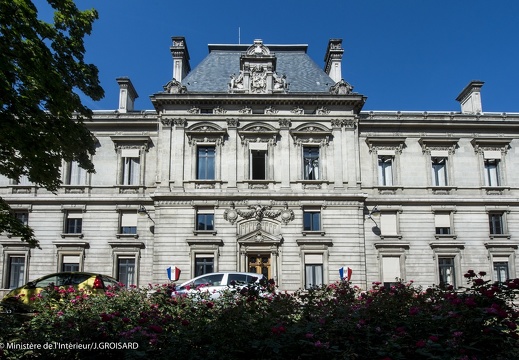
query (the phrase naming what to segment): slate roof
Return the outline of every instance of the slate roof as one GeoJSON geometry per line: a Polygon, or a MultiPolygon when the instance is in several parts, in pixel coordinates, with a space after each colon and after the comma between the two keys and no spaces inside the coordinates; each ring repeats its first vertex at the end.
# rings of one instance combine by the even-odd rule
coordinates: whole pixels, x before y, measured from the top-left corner
{"type": "MultiPolygon", "coordinates": [[[[240,74],[240,56],[252,45],[209,45],[209,54],[202,62],[183,79],[182,83],[190,93],[197,92],[228,93],[228,86],[231,74],[240,74]]],[[[289,84],[288,93],[329,93],[329,88],[335,83],[306,53],[307,45],[265,45],[277,59],[276,72],[281,75],[285,74],[289,84]]]]}

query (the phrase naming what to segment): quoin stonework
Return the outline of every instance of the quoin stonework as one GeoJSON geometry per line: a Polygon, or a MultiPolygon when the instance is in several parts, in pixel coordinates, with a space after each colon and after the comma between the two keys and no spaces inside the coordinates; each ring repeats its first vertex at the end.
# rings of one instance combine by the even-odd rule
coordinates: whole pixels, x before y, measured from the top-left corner
{"type": "Polygon", "coordinates": [[[461,108],[449,111],[391,112],[363,110],[366,100],[342,75],[343,50],[342,39],[330,39],[321,67],[307,55],[307,45],[269,45],[258,39],[247,45],[209,45],[209,55],[192,70],[185,37],[172,37],[173,74],[164,68],[164,86],[151,96],[150,111],[133,109],[138,94],[129,77],[116,78],[120,88],[120,101],[116,110],[94,111],[93,120],[85,123],[97,140],[97,151],[93,159],[97,173],[88,175],[75,162],[63,164],[62,187],[56,195],[34,186],[25,179],[0,179],[1,196],[11,205],[18,218],[32,227],[42,249],[32,248],[6,233],[0,236],[0,280],[2,289],[14,288],[45,274],[60,271],[88,271],[112,275],[127,285],[143,285],[168,282],[166,268],[176,265],[181,271],[180,282],[207,272],[233,270],[258,272],[274,279],[282,291],[306,288],[339,280],[339,268],[352,269],[351,282],[365,289],[377,280],[389,285],[398,279],[411,280],[424,287],[442,283],[464,286],[463,273],[470,269],[487,272],[495,281],[516,277],[519,230],[519,113],[485,113],[482,104],[482,81],[470,81],[457,98],[461,108]]]}

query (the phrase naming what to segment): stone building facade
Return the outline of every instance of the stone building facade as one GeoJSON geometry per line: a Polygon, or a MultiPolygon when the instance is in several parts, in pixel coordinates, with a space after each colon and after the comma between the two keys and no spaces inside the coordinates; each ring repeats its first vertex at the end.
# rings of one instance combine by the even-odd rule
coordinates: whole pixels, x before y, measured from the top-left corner
{"type": "Polygon", "coordinates": [[[351,282],[365,289],[375,280],[389,284],[399,278],[425,286],[442,283],[464,286],[463,273],[470,269],[486,272],[497,281],[516,276],[519,223],[519,139],[519,114],[482,112],[481,81],[472,81],[458,96],[462,111],[430,112],[392,112],[362,111],[367,97],[353,91],[353,87],[342,79],[341,66],[343,51],[341,39],[330,39],[322,69],[306,54],[307,45],[266,45],[259,39],[251,45],[209,45],[209,55],[192,71],[185,38],[172,37],[173,79],[150,98],[154,110],[136,111],[133,104],[138,95],[129,78],[118,78],[120,97],[118,110],[97,111],[87,125],[97,139],[97,151],[93,159],[97,173],[87,174],[73,162],[63,164],[63,186],[56,195],[32,185],[27,179],[0,179],[0,195],[10,203],[17,216],[33,228],[42,249],[31,248],[5,233],[0,236],[0,288],[8,289],[51,272],[73,270],[109,273],[128,285],[168,282],[165,269],[174,265],[182,270],[180,281],[208,272],[231,270],[260,272],[275,280],[282,290],[294,290],[339,280],[339,268],[351,268],[351,282]]]}

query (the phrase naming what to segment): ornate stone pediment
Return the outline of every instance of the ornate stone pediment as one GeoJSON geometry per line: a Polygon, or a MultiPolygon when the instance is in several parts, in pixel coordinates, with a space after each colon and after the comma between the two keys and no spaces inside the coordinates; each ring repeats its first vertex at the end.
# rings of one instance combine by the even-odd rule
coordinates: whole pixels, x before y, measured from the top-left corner
{"type": "Polygon", "coordinates": [[[369,148],[370,153],[375,151],[376,152],[380,150],[393,150],[397,153],[401,153],[405,146],[405,142],[406,138],[402,137],[394,136],[396,137],[370,137],[366,138],[366,142],[369,148]]]}
{"type": "Polygon", "coordinates": [[[443,150],[448,151],[449,154],[454,154],[456,148],[459,140],[459,138],[441,137],[423,137],[419,139],[420,146],[422,146],[422,150],[424,154],[429,153],[434,150],[443,150]]]}
{"type": "Polygon", "coordinates": [[[242,140],[242,143],[247,142],[276,142],[279,130],[273,127],[272,125],[264,123],[252,123],[254,124],[249,124],[238,130],[238,133],[242,140]]]}
{"type": "Polygon", "coordinates": [[[294,140],[294,143],[298,144],[307,143],[318,143],[322,144],[327,145],[332,135],[332,131],[324,125],[317,123],[308,123],[300,126],[290,131],[290,133],[294,140]]]}
{"type": "Polygon", "coordinates": [[[241,244],[259,244],[257,243],[266,244],[280,244],[283,239],[281,235],[274,235],[260,229],[249,233],[244,235],[237,238],[237,242],[241,244]]]}
{"type": "Polygon", "coordinates": [[[505,155],[510,148],[510,144],[513,138],[503,137],[476,137],[471,140],[471,144],[473,145],[475,153],[477,154],[486,151],[499,151],[505,155]]]}
{"type": "Polygon", "coordinates": [[[213,123],[205,122],[195,124],[188,128],[185,132],[188,137],[189,141],[191,145],[198,142],[206,142],[223,143],[224,137],[227,133],[226,130],[217,125],[213,123]]]}

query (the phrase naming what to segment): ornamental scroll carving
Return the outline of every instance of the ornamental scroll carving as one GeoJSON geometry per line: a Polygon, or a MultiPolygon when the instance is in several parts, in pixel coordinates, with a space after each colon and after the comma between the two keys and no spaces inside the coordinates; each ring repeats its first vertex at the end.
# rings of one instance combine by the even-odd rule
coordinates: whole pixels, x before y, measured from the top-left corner
{"type": "Polygon", "coordinates": [[[293,211],[288,206],[288,205],[285,201],[283,210],[271,210],[273,205],[263,205],[259,204],[255,205],[249,205],[247,210],[236,209],[234,202],[231,202],[230,209],[226,209],[224,213],[224,219],[234,225],[240,216],[244,219],[256,219],[256,227],[259,231],[262,227],[262,222],[264,218],[273,219],[279,218],[285,225],[294,220],[295,216],[293,211]]]}

